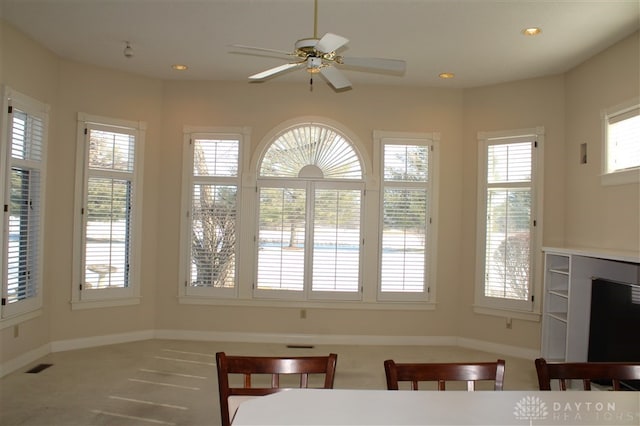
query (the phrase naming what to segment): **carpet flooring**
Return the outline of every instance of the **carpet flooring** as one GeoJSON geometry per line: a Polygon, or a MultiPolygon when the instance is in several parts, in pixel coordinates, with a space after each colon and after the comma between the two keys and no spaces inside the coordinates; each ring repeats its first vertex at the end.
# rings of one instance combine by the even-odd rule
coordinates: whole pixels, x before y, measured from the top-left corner
{"type": "Polygon", "coordinates": [[[386,389],[383,360],[391,358],[399,362],[449,362],[506,360],[505,390],[522,390],[537,389],[537,380],[533,361],[456,347],[426,346],[402,346],[318,345],[312,348],[289,348],[283,344],[234,343],[172,340],[149,340],[53,353],[22,369],[0,379],[0,426],[62,426],[115,425],[130,426],[151,425],[200,426],[220,424],[215,353],[221,351],[234,355],[314,355],[334,352],[339,354],[334,387],[342,389],[386,389]],[[40,372],[26,372],[34,368],[40,372]]]}

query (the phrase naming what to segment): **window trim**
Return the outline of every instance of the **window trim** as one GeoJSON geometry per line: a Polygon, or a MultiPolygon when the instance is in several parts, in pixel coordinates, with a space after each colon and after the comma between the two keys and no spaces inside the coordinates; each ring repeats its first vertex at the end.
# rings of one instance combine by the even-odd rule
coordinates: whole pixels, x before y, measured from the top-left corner
{"type": "Polygon", "coordinates": [[[535,321],[540,321],[541,298],[542,289],[540,268],[542,264],[542,254],[541,250],[543,221],[543,199],[544,171],[543,167],[545,130],[543,126],[539,127],[501,131],[481,131],[477,133],[478,145],[476,242],[475,294],[473,308],[476,313],[535,321]],[[487,152],[491,140],[507,139],[516,142],[520,140],[531,141],[532,136],[536,144],[532,152],[532,176],[531,180],[532,202],[531,220],[536,223],[531,228],[530,257],[530,290],[528,302],[511,303],[507,300],[484,297],[485,244],[487,175],[487,152]],[[525,309],[517,306],[528,305],[525,309]]]}
{"type": "MultiPolygon", "coordinates": [[[[356,137],[344,125],[328,119],[319,117],[299,117],[282,123],[271,130],[263,139],[255,153],[251,167],[255,172],[254,176],[256,188],[264,186],[270,182],[274,183],[274,187],[294,185],[304,189],[308,201],[310,196],[309,191],[315,191],[318,187],[326,189],[326,185],[331,185],[335,188],[345,187],[361,191],[360,212],[360,237],[362,242],[366,232],[365,223],[366,218],[365,211],[367,203],[367,170],[369,170],[366,157],[362,155],[363,150],[356,137]],[[286,133],[291,129],[298,127],[315,125],[328,128],[345,138],[360,162],[362,176],[358,179],[315,179],[301,178],[291,182],[289,178],[278,177],[259,177],[260,168],[265,156],[272,145],[281,135],[286,133]]],[[[258,252],[257,241],[259,229],[259,217],[257,213],[253,220],[254,226],[255,240],[252,246],[254,251],[252,262],[254,266],[252,279],[251,298],[255,300],[272,300],[276,302],[285,300],[304,304],[317,302],[334,303],[361,303],[364,296],[364,266],[366,249],[364,245],[360,244],[358,271],[358,290],[354,292],[341,292],[312,290],[312,259],[305,257],[304,278],[302,291],[257,288],[258,260],[258,252]]],[[[254,197],[255,211],[259,209],[257,197],[259,196],[257,191],[254,197]]],[[[313,224],[307,221],[305,225],[308,230],[313,224]]],[[[307,247],[305,254],[311,254],[307,247]]],[[[309,215],[308,207],[305,215],[309,215]]]]}
{"type": "Polygon", "coordinates": [[[240,277],[243,271],[240,265],[241,254],[245,239],[243,237],[247,231],[240,225],[246,221],[243,217],[243,171],[245,170],[247,154],[250,143],[250,127],[217,127],[183,126],[183,148],[180,228],[178,296],[181,303],[200,303],[199,301],[211,298],[224,300],[237,298],[240,291],[240,277]],[[189,277],[191,254],[191,221],[189,217],[192,206],[193,160],[193,146],[190,140],[199,138],[239,139],[238,178],[225,178],[220,180],[230,181],[234,180],[237,184],[237,207],[236,266],[235,284],[233,288],[194,288],[189,285],[189,277]]]}
{"type": "Polygon", "coordinates": [[[374,130],[373,135],[374,151],[374,173],[379,183],[379,191],[377,237],[378,250],[376,266],[377,277],[376,282],[376,299],[380,302],[418,302],[435,306],[437,291],[437,260],[439,188],[439,180],[440,132],[402,132],[374,130]],[[381,292],[382,250],[381,252],[382,242],[384,190],[383,148],[386,143],[385,140],[395,143],[404,143],[419,142],[431,147],[429,154],[429,175],[427,183],[428,205],[430,209],[427,216],[431,219],[427,224],[427,239],[425,243],[428,249],[425,254],[425,292],[414,293],[406,292],[381,292]]]}
{"type": "MultiPolygon", "coordinates": [[[[31,115],[37,115],[43,122],[44,133],[42,138],[41,157],[38,169],[40,173],[40,186],[39,201],[40,205],[39,230],[39,239],[36,246],[37,256],[37,267],[39,280],[37,284],[37,295],[17,303],[13,306],[7,305],[0,306],[0,329],[8,327],[41,315],[43,304],[43,295],[45,291],[44,268],[44,239],[45,235],[47,158],[50,106],[45,103],[14,90],[8,86],[2,86],[2,117],[0,125],[2,132],[0,136],[0,165],[7,166],[4,173],[0,173],[0,198],[4,206],[6,196],[7,198],[10,157],[8,151],[11,145],[9,134],[12,128],[9,122],[9,107],[16,107],[31,115]]],[[[0,231],[1,251],[2,255],[0,283],[0,292],[4,299],[6,282],[5,269],[5,261],[8,248],[8,235],[5,235],[5,228],[4,224],[5,216],[3,215],[2,224],[0,231]]]]}
{"type": "Polygon", "coordinates": [[[79,112],[77,116],[77,127],[76,168],[74,214],[72,293],[71,304],[73,310],[132,305],[139,304],[141,297],[141,254],[143,195],[143,171],[146,122],[118,119],[79,112]],[[136,198],[132,208],[131,221],[131,236],[130,283],[128,288],[108,289],[79,289],[83,279],[83,261],[82,256],[84,243],[83,216],[82,212],[84,207],[88,174],[88,150],[85,143],[85,130],[88,126],[115,131],[119,128],[124,129],[129,133],[133,132],[136,138],[135,143],[133,182],[133,192],[136,198]]]}
{"type": "Polygon", "coordinates": [[[640,108],[640,97],[636,97],[625,102],[605,109],[601,111],[602,151],[602,160],[600,180],[601,180],[601,185],[606,186],[620,185],[634,183],[640,183],[640,166],[622,170],[617,170],[609,171],[608,164],[609,153],[608,134],[608,127],[610,120],[640,108]]]}

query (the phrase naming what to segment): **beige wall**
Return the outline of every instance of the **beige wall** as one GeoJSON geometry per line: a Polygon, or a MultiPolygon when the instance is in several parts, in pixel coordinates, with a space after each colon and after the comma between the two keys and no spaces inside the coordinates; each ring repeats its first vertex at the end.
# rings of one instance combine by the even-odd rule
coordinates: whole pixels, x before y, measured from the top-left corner
{"type": "MultiPolygon", "coordinates": [[[[544,164],[543,217],[536,219],[542,221],[544,242],[562,245],[564,232],[564,93],[564,77],[559,75],[466,90],[464,100],[465,104],[463,174],[464,187],[463,194],[463,208],[462,285],[458,315],[460,335],[467,337],[530,348],[539,348],[540,322],[513,319],[512,328],[507,330],[505,318],[475,314],[473,310],[476,255],[477,177],[478,132],[485,131],[511,130],[544,127],[545,135],[542,160],[544,164]]],[[[537,281],[541,281],[541,274],[537,273],[537,281]]],[[[540,272],[541,264],[535,270],[540,272]]]]}
{"type": "MultiPolygon", "coordinates": [[[[57,80],[59,75],[57,58],[51,53],[15,31],[0,20],[0,31],[2,44],[0,48],[0,75],[2,83],[10,85],[13,89],[47,104],[51,107],[50,116],[50,127],[53,134],[57,126],[56,119],[58,115],[55,106],[57,102],[57,80]]],[[[53,290],[48,284],[52,281],[49,277],[51,272],[50,265],[45,264],[44,269],[46,289],[43,294],[44,302],[43,314],[37,318],[11,327],[0,329],[0,361],[4,362],[24,353],[35,350],[49,343],[51,339],[52,306],[51,301],[53,290]]],[[[47,238],[44,249],[48,252],[55,249],[54,242],[47,238]]],[[[56,225],[48,219],[45,224],[45,233],[56,225]]],[[[50,207],[53,197],[49,196],[45,199],[47,212],[51,211],[50,207]]],[[[49,172],[56,167],[48,165],[49,172]]],[[[1,173],[5,173],[3,164],[1,173]]]]}
{"type": "Polygon", "coordinates": [[[599,178],[602,168],[602,142],[601,111],[639,96],[640,85],[639,32],[631,36],[611,48],[587,61],[566,74],[566,155],[565,159],[566,177],[566,245],[632,250],[637,252],[640,248],[640,192],[638,184],[602,186],[599,178]],[[580,146],[583,142],[587,144],[588,164],[580,164],[579,159],[580,146]]]}
{"type": "MultiPolygon", "coordinates": [[[[560,245],[565,242],[626,248],[638,245],[638,185],[607,190],[591,203],[589,193],[602,191],[591,178],[583,179],[588,167],[573,167],[575,145],[599,129],[599,109],[624,100],[627,93],[637,92],[638,36],[624,41],[567,74],[467,90],[356,86],[352,91],[336,94],[323,84],[315,84],[313,92],[298,84],[159,81],[59,59],[5,25],[3,31],[1,82],[51,105],[51,133],[49,142],[47,212],[45,240],[45,307],[43,316],[20,325],[19,337],[14,337],[13,328],[0,329],[0,361],[5,362],[52,342],[155,329],[165,330],[405,336],[458,336],[525,348],[539,348],[540,323],[514,320],[513,330],[506,329],[502,318],[473,314],[473,271],[475,266],[476,132],[545,126],[544,244],[560,245]],[[438,306],[435,311],[310,309],[306,321],[299,318],[298,308],[179,305],[177,298],[182,126],[249,126],[253,150],[267,133],[280,123],[300,116],[320,116],[342,123],[364,145],[366,155],[372,156],[372,130],[435,132],[441,133],[437,283],[438,306]],[[78,112],[147,122],[144,175],[142,299],[141,305],[85,310],[71,310],[70,296],[76,116],[78,112]],[[625,69],[614,83],[601,78],[602,70],[625,69]],[[622,219],[632,222],[636,235],[622,232],[614,224],[622,219]],[[595,204],[596,212],[583,219],[581,213],[586,204],[595,204]],[[592,229],[605,220],[605,232],[592,229]],[[635,204],[624,201],[635,192],[635,204]]],[[[590,158],[594,158],[594,142],[590,144],[590,158]]]]}
{"type": "MultiPolygon", "coordinates": [[[[338,95],[323,84],[316,84],[312,93],[306,86],[273,83],[261,84],[205,82],[165,82],[163,133],[164,137],[162,188],[160,205],[169,206],[160,210],[161,223],[169,224],[159,237],[157,329],[170,329],[284,333],[312,333],[374,335],[455,335],[455,314],[459,282],[459,266],[456,260],[459,252],[462,168],[460,160],[461,154],[462,90],[418,88],[362,87],[338,95]],[[307,319],[299,319],[299,309],[247,307],[179,305],[176,297],[178,276],[179,210],[181,168],[182,132],[184,125],[203,126],[247,126],[251,128],[252,147],[256,147],[267,133],[282,122],[301,116],[320,116],[341,123],[362,143],[371,163],[373,130],[388,130],[441,133],[441,185],[439,209],[440,216],[438,250],[438,293],[439,309],[430,312],[416,311],[320,309],[309,309],[307,319]]],[[[368,221],[370,226],[376,226],[377,222],[368,221]]]]}
{"type": "Polygon", "coordinates": [[[51,183],[47,188],[51,209],[46,213],[53,214],[54,225],[48,231],[46,237],[48,242],[55,243],[55,247],[46,253],[46,263],[52,272],[46,275],[52,280],[51,308],[54,320],[51,325],[51,339],[57,341],[95,335],[115,334],[138,330],[152,329],[156,295],[156,275],[158,194],[161,189],[157,184],[162,166],[158,160],[162,142],[161,127],[162,97],[162,81],[150,79],[66,61],[60,61],[59,97],[57,121],[58,127],[49,145],[49,162],[52,166],[47,181],[51,183]],[[141,305],[112,308],[76,310],[71,309],[72,245],[73,241],[75,158],[78,112],[113,118],[146,122],[147,127],[144,151],[143,204],[143,242],[141,275],[142,287],[141,305]]]}

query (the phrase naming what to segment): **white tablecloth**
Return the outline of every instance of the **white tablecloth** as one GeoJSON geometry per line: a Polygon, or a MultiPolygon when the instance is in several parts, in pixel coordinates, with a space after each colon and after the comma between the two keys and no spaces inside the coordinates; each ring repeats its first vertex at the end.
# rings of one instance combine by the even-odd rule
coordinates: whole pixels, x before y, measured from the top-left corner
{"type": "Polygon", "coordinates": [[[456,391],[417,391],[292,389],[242,402],[233,421],[234,426],[253,425],[508,425],[640,425],[640,392],[530,391],[478,391],[474,392],[456,391]]]}

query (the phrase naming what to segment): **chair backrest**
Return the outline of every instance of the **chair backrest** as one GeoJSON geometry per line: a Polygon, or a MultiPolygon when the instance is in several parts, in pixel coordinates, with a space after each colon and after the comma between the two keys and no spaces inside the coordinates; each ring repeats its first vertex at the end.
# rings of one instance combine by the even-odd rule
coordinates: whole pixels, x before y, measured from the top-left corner
{"type": "Polygon", "coordinates": [[[475,391],[475,381],[490,380],[494,381],[494,390],[502,390],[504,381],[505,361],[499,358],[496,362],[460,363],[396,363],[392,360],[386,360],[384,364],[387,382],[387,389],[392,390],[399,390],[398,383],[404,381],[411,382],[412,390],[418,390],[418,383],[422,381],[438,381],[438,390],[445,390],[447,381],[467,381],[467,391],[475,391]]]}
{"type": "Polygon", "coordinates": [[[273,393],[290,386],[280,384],[281,375],[300,375],[299,387],[304,388],[309,387],[309,375],[314,374],[324,375],[322,388],[329,389],[333,388],[337,358],[337,354],[332,353],[327,356],[279,357],[229,356],[219,351],[216,356],[222,425],[229,426],[239,404],[230,404],[230,398],[239,397],[240,400],[250,397],[262,396],[273,393]],[[234,387],[230,385],[229,375],[242,375],[243,386],[234,387]],[[269,384],[263,384],[259,387],[252,387],[252,378],[265,377],[265,375],[270,378],[269,384]]]}
{"type": "Polygon", "coordinates": [[[572,380],[582,380],[584,390],[591,390],[591,382],[600,380],[612,383],[613,390],[620,390],[621,386],[620,381],[629,380],[640,380],[640,363],[606,362],[555,362],[549,363],[543,358],[537,358],[535,362],[539,386],[539,390],[551,390],[551,384],[552,380],[558,380],[559,384],[559,390],[567,390],[567,381],[572,380]]]}

